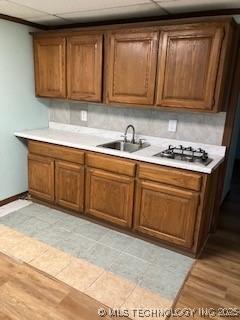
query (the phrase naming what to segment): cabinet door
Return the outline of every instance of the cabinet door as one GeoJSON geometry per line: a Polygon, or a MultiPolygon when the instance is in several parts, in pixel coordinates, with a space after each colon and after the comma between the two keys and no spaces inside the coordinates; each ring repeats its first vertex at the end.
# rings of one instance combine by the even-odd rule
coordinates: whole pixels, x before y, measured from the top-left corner
{"type": "Polygon", "coordinates": [[[66,43],[65,38],[61,37],[55,38],[34,39],[34,43],[35,65],[35,80],[36,94],[37,96],[50,97],[62,98],[66,97],[66,75],[65,58],[66,60],[65,49],[66,43]]]}
{"type": "Polygon", "coordinates": [[[29,153],[28,160],[28,172],[29,190],[30,194],[40,199],[45,200],[49,202],[54,202],[54,160],[46,157],[37,156],[29,153]]]}
{"type": "Polygon", "coordinates": [[[94,101],[101,102],[102,96],[102,56],[103,54],[102,49],[103,35],[92,35],[87,35],[68,37],[67,53],[68,75],[68,96],[70,99],[81,100],[94,101]]]}
{"type": "Polygon", "coordinates": [[[107,98],[109,102],[136,104],[153,104],[155,83],[156,67],[157,54],[158,36],[158,32],[150,31],[144,32],[131,32],[113,33],[109,35],[108,47],[108,69],[107,98]]]}
{"type": "Polygon", "coordinates": [[[133,195],[134,185],[134,180],[133,178],[96,169],[87,169],[86,186],[86,213],[122,226],[131,227],[132,223],[133,195]]]}
{"type": "Polygon", "coordinates": [[[84,167],[80,165],[61,161],[56,161],[55,181],[56,197],[56,203],[62,206],[79,212],[83,211],[84,195],[84,167]]]}
{"type": "Polygon", "coordinates": [[[134,229],[135,229],[141,232],[174,244],[189,248],[193,245],[193,237],[198,206],[199,195],[192,191],[183,190],[173,187],[157,183],[139,180],[137,187],[135,210],[135,214],[134,229]]]}
{"type": "Polygon", "coordinates": [[[162,32],[160,41],[158,74],[157,97],[157,105],[178,108],[187,108],[203,110],[212,110],[215,106],[215,92],[223,34],[222,28],[212,27],[185,29],[178,26],[178,30],[167,30],[162,32]]]}

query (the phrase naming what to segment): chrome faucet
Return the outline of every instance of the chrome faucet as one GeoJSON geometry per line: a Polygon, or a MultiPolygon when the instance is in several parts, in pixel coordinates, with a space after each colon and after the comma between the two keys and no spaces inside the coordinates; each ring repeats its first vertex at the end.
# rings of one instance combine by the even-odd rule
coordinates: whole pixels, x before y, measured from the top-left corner
{"type": "Polygon", "coordinates": [[[131,128],[132,130],[132,138],[130,142],[133,143],[135,143],[135,130],[134,126],[130,124],[130,125],[127,126],[125,130],[125,132],[123,136],[124,138],[124,142],[127,142],[127,137],[128,129],[131,128]]]}

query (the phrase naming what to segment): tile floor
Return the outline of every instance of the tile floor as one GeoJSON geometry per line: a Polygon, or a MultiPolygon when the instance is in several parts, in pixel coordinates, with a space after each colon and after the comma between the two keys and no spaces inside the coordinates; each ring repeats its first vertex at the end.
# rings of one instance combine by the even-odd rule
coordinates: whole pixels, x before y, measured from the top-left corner
{"type": "Polygon", "coordinates": [[[182,285],[186,276],[192,265],[194,260],[185,256],[110,229],[88,221],[79,217],[75,217],[54,209],[31,203],[16,211],[0,217],[0,250],[7,254],[20,259],[56,277],[81,291],[85,292],[101,302],[114,307],[136,305],[137,300],[140,306],[152,296],[153,301],[170,306],[182,285]],[[144,294],[147,298],[143,298],[144,294]]]}

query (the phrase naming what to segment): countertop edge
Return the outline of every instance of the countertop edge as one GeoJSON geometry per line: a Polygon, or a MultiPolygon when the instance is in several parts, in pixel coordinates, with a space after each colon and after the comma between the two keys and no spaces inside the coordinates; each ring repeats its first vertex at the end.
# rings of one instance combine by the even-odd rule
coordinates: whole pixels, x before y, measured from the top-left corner
{"type": "Polygon", "coordinates": [[[105,149],[95,146],[86,145],[82,144],[75,144],[71,142],[61,141],[56,139],[44,137],[40,137],[30,133],[19,132],[15,132],[14,135],[19,138],[22,138],[37,141],[59,145],[78,149],[82,149],[87,151],[91,151],[100,153],[119,157],[132,160],[141,161],[147,163],[151,163],[156,165],[160,165],[170,167],[191,171],[196,172],[207,174],[211,174],[224,160],[224,157],[220,158],[214,166],[210,168],[197,166],[192,168],[187,168],[187,166],[184,162],[183,164],[179,163],[178,164],[174,163],[170,163],[163,160],[159,164],[159,158],[154,159],[153,157],[147,156],[143,156],[139,155],[135,152],[134,154],[130,153],[126,153],[122,151],[113,150],[109,149],[105,149]]]}

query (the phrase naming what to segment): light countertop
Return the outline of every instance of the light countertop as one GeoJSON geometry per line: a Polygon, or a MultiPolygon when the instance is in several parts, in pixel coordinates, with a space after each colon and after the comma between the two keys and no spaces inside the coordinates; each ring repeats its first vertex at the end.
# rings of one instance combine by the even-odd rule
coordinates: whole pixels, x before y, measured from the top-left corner
{"type": "Polygon", "coordinates": [[[225,147],[199,143],[154,137],[140,135],[141,137],[151,144],[150,146],[133,153],[129,153],[122,151],[97,147],[98,145],[120,139],[123,133],[114,131],[90,128],[63,124],[54,122],[50,122],[48,128],[33,130],[28,130],[14,133],[16,137],[39,141],[76,148],[117,156],[124,158],[132,159],[160,165],[178,168],[210,174],[224,159],[225,151],[225,147]],[[194,148],[201,148],[207,151],[209,155],[209,157],[214,160],[206,166],[201,164],[182,161],[178,160],[155,157],[152,156],[169,147],[167,145],[181,145],[186,146],[191,146],[194,148]]]}

